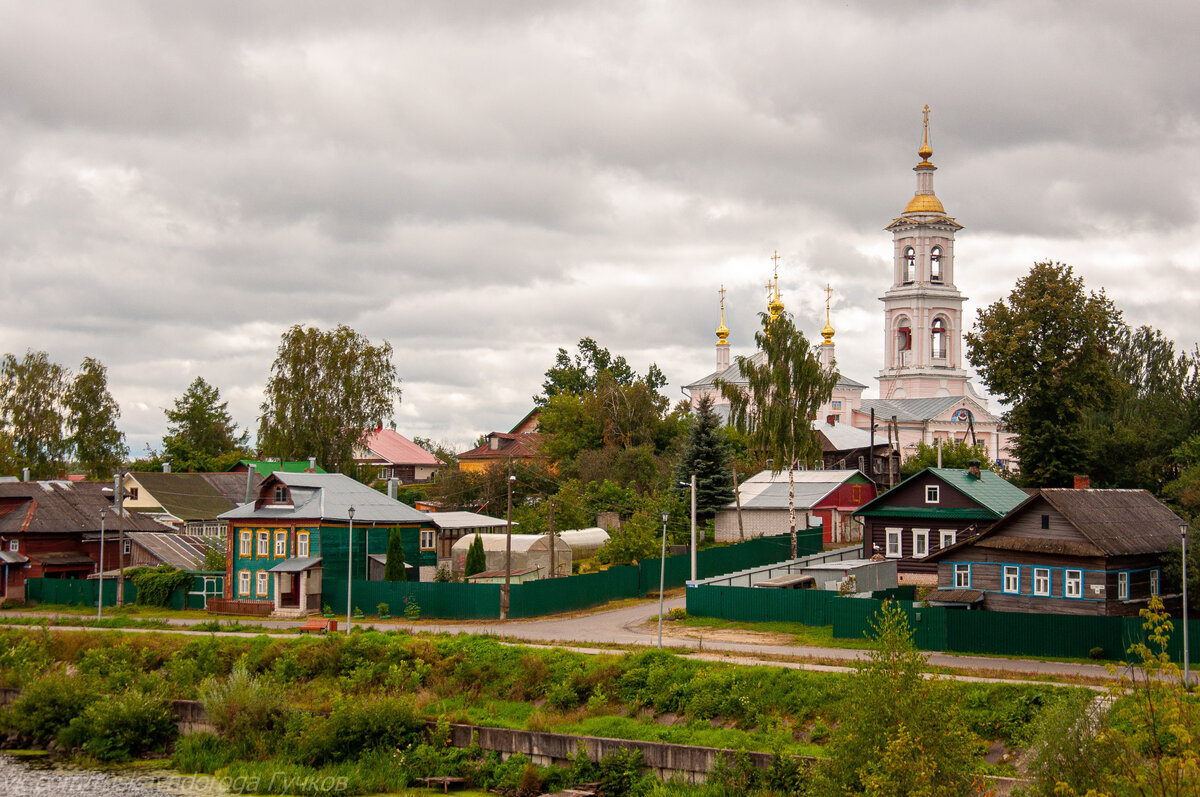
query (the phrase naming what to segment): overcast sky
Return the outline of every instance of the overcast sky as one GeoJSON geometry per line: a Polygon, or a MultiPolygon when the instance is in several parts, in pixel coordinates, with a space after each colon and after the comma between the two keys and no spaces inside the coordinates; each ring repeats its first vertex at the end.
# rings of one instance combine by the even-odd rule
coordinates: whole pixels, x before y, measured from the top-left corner
{"type": "Polygon", "coordinates": [[[1193,2],[603,2],[36,2],[0,0],[0,353],[40,349],[74,369],[86,355],[104,361],[133,455],[160,444],[167,408],[197,374],[219,387],[239,424],[255,430],[264,384],[282,332],[292,324],[349,325],[375,341],[390,340],[405,390],[396,418],[399,431],[468,446],[479,433],[508,429],[526,413],[556,350],[589,335],[642,371],[655,361],[669,378],[668,395],[713,369],[719,286],[725,284],[733,352],[748,354],[776,249],[784,301],[813,339],[823,324],[823,286],[830,281],[842,372],[873,387],[882,358],[882,294],[890,282],[891,235],[883,230],[913,195],[923,105],[929,103],[936,193],[959,223],[956,276],[971,319],[1042,258],[1071,263],[1091,288],[1105,288],[1132,324],[1153,324],[1188,350],[1200,339],[1197,281],[1200,276],[1200,82],[1195,51],[1200,5],[1193,2]]]}

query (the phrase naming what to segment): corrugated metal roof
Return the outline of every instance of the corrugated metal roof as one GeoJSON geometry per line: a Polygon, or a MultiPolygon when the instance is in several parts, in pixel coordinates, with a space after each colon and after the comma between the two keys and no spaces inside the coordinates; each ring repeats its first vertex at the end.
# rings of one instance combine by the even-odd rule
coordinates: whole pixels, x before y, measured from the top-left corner
{"type": "Polygon", "coordinates": [[[1027,499],[1028,495],[1018,487],[992,471],[984,469],[980,471],[980,478],[973,477],[967,469],[929,468],[928,470],[936,475],[946,483],[1002,517],[1027,499]]]}
{"type": "MultiPolygon", "coordinates": [[[[742,509],[786,509],[789,505],[789,487],[787,470],[776,473],[765,470],[738,484],[742,509]]],[[[856,470],[793,470],[794,494],[794,506],[801,511],[809,510],[847,480],[860,472],[856,470]]],[[[730,502],[726,508],[736,508],[737,502],[730,502]]]]}
{"type": "MultiPolygon", "coordinates": [[[[871,447],[871,433],[867,430],[859,429],[848,424],[830,424],[823,422],[814,422],[812,428],[819,433],[824,435],[832,446],[832,450],[843,451],[871,447]]],[[[884,444],[877,436],[876,445],[884,444]]]]}
{"type": "Polygon", "coordinates": [[[348,508],[355,507],[355,523],[431,523],[429,515],[421,512],[343,474],[326,474],[277,472],[268,477],[260,488],[260,494],[270,490],[279,482],[287,485],[293,501],[292,505],[264,505],[256,508],[254,502],[220,514],[220,519],[232,520],[258,518],[274,520],[291,519],[349,521],[348,508]]]}
{"type": "Polygon", "coordinates": [[[898,421],[919,422],[937,419],[959,406],[967,407],[974,414],[976,422],[992,422],[996,420],[984,405],[970,397],[962,396],[946,396],[929,398],[871,399],[863,399],[857,412],[869,414],[871,409],[875,409],[876,416],[882,418],[896,416],[898,421]]]}
{"type": "Polygon", "coordinates": [[[142,547],[161,562],[182,570],[197,571],[202,569],[205,545],[199,538],[174,533],[142,532],[130,532],[125,535],[142,547]]]}

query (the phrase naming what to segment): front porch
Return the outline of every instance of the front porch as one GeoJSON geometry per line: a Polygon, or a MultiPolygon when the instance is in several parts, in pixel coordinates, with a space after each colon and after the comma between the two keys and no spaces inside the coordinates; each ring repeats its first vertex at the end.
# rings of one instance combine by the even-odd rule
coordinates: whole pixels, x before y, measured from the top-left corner
{"type": "Polygon", "coordinates": [[[321,612],[321,593],[322,559],[318,557],[294,557],[284,561],[269,570],[274,582],[273,587],[274,601],[272,617],[296,619],[321,612]]]}

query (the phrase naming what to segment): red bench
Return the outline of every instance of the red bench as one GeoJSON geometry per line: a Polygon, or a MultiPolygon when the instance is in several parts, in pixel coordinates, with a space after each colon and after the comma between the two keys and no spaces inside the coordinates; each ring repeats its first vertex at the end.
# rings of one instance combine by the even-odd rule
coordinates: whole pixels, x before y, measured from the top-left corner
{"type": "Polygon", "coordinates": [[[306,623],[301,628],[301,632],[313,631],[322,632],[333,631],[337,631],[337,621],[318,616],[314,616],[307,619],[306,623]]]}

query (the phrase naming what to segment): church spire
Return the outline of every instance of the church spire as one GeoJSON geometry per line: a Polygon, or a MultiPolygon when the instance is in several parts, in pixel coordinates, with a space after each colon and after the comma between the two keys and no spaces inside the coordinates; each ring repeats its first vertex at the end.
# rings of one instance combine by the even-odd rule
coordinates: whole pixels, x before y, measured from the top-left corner
{"type": "Polygon", "coordinates": [[[772,282],[768,284],[769,298],[768,305],[768,309],[770,320],[774,321],[781,315],[785,308],[780,296],[778,284],[778,262],[780,258],[777,251],[775,251],[772,258],[774,265],[774,274],[772,282]]]}
{"type": "Polygon", "coordinates": [[[827,296],[826,301],[826,322],[825,326],[821,331],[823,339],[823,344],[832,344],[835,331],[831,326],[830,317],[830,306],[832,291],[831,285],[828,282],[825,291],[827,296]]]}
{"type": "Polygon", "coordinates": [[[718,339],[717,345],[728,347],[728,338],[730,331],[725,324],[724,313],[724,305],[726,290],[722,284],[718,292],[720,297],[720,324],[715,333],[718,339]]]}
{"type": "Polygon", "coordinates": [[[904,214],[916,213],[931,214],[945,214],[945,210],[939,199],[935,196],[933,186],[933,172],[937,169],[929,159],[933,153],[929,140],[929,106],[925,105],[923,111],[923,142],[917,153],[922,159],[914,169],[918,176],[916,192],[905,208],[904,214]]]}

